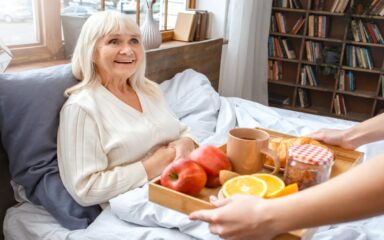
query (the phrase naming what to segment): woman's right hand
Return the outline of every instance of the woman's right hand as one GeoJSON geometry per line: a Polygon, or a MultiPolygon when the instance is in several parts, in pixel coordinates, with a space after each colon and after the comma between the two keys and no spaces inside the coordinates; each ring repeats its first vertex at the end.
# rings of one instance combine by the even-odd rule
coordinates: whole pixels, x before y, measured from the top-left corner
{"type": "Polygon", "coordinates": [[[150,180],[160,175],[166,166],[172,162],[175,159],[176,155],[176,151],[174,147],[163,146],[159,148],[151,155],[151,156],[144,160],[143,159],[143,164],[147,174],[148,178],[148,180],[150,180]]]}

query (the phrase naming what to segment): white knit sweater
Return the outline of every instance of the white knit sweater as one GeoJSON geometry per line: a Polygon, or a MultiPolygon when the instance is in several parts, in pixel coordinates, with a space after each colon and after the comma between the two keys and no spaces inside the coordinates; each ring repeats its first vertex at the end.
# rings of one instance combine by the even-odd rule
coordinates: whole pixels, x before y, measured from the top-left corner
{"type": "Polygon", "coordinates": [[[71,95],[63,107],[60,114],[60,123],[58,135],[58,159],[60,175],[65,187],[76,201],[83,206],[105,203],[114,196],[140,186],[148,181],[146,173],[141,160],[152,150],[161,144],[165,144],[180,137],[189,136],[188,128],[182,124],[178,120],[168,107],[163,96],[159,99],[154,101],[143,93],[137,92],[142,108],[142,113],[126,104],[116,97],[99,83],[71,95]]]}

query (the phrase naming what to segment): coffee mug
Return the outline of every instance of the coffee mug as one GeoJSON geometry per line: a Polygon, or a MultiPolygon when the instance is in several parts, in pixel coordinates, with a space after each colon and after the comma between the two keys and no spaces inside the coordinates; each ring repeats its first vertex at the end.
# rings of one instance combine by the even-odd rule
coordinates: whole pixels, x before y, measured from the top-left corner
{"type": "Polygon", "coordinates": [[[275,152],[268,148],[268,144],[270,137],[268,133],[262,130],[251,128],[237,128],[229,130],[229,133],[227,145],[227,154],[232,164],[234,171],[240,174],[252,174],[262,170],[267,155],[273,159],[275,168],[272,174],[276,174],[279,170],[280,166],[280,162],[275,152]]]}

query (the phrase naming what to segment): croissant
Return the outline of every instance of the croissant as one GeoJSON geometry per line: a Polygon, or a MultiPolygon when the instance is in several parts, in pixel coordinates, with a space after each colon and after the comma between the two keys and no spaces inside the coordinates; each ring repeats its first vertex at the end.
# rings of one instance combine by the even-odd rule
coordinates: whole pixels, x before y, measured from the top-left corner
{"type": "MultiPolygon", "coordinates": [[[[271,138],[269,142],[269,148],[274,151],[275,151],[277,155],[280,162],[280,167],[285,167],[288,156],[288,151],[289,147],[296,145],[306,144],[310,144],[320,146],[327,149],[331,151],[328,147],[315,140],[308,137],[274,137],[276,138],[271,138]]],[[[268,156],[266,158],[266,164],[272,166],[274,166],[273,160],[268,156]]]]}

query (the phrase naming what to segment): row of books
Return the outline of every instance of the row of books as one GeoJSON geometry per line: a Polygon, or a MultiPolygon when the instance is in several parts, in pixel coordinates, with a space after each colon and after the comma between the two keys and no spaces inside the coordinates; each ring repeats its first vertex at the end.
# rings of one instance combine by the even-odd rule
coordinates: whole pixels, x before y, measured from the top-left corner
{"type": "Polygon", "coordinates": [[[274,0],[273,3],[273,5],[274,7],[287,8],[302,9],[303,7],[303,6],[300,0],[274,0]]]}
{"type": "Polygon", "coordinates": [[[278,57],[282,58],[295,59],[296,57],[295,51],[293,49],[289,39],[277,37],[269,36],[268,41],[268,56],[271,57],[278,57]]]}
{"type": "Polygon", "coordinates": [[[343,69],[339,71],[338,75],[339,79],[338,84],[338,89],[342,91],[350,91],[352,92],[356,89],[354,76],[352,72],[352,71],[345,72],[343,69]]]}
{"type": "Polygon", "coordinates": [[[284,14],[280,12],[276,12],[273,17],[272,15],[271,22],[271,28],[273,32],[287,33],[286,25],[286,21],[285,16],[284,14]]]}
{"type": "MultiPolygon", "coordinates": [[[[372,15],[377,15],[384,16],[384,0],[367,0],[369,7],[365,11],[361,12],[357,12],[357,14],[372,15]]],[[[356,4],[357,5],[353,7],[359,8],[357,3],[353,0],[334,0],[332,5],[329,11],[337,13],[343,13],[350,7],[356,4]]],[[[303,9],[303,6],[300,0],[273,0],[273,6],[275,7],[286,8],[303,9]]],[[[312,10],[319,11],[324,11],[325,0],[313,0],[312,10]]],[[[364,6],[361,6],[360,9],[364,9],[364,6]]]]}
{"type": "Polygon", "coordinates": [[[209,14],[207,10],[189,10],[187,11],[179,12],[177,16],[176,23],[174,31],[173,39],[180,41],[198,41],[206,39],[206,35],[207,31],[209,14]]]}
{"type": "Polygon", "coordinates": [[[364,14],[373,15],[377,15],[384,16],[384,0],[369,0],[372,1],[371,2],[368,9],[364,14]]]}
{"type": "Polygon", "coordinates": [[[268,79],[273,80],[282,80],[283,76],[282,69],[282,62],[278,61],[274,61],[268,60],[268,79]]]}
{"type": "Polygon", "coordinates": [[[313,86],[318,86],[318,82],[314,73],[312,66],[308,65],[306,65],[301,68],[300,77],[300,84],[304,86],[308,86],[306,85],[313,86]]]}
{"type": "Polygon", "coordinates": [[[347,115],[347,111],[344,98],[342,95],[338,94],[336,94],[334,99],[333,102],[334,110],[337,115],[347,115]]]}
{"type": "Polygon", "coordinates": [[[322,53],[323,45],[321,42],[307,41],[305,42],[306,56],[308,61],[311,62],[317,62],[317,60],[322,58],[322,53]]]}
{"type": "Polygon", "coordinates": [[[293,25],[292,29],[288,31],[286,24],[285,16],[283,13],[277,12],[273,15],[271,17],[271,31],[274,32],[289,33],[293,34],[297,34],[302,28],[304,24],[305,20],[305,18],[303,17],[298,18],[294,25],[293,25]]]}
{"type": "Polygon", "coordinates": [[[308,20],[308,36],[313,37],[317,37],[326,38],[328,35],[328,30],[330,23],[329,24],[330,19],[328,16],[314,15],[309,15],[308,20]]]}
{"type": "Polygon", "coordinates": [[[330,10],[330,12],[340,13],[344,13],[347,8],[349,1],[350,0],[335,0],[330,10]]]}
{"type": "Polygon", "coordinates": [[[348,45],[346,49],[346,55],[347,65],[351,67],[359,67],[368,69],[372,70],[374,65],[370,54],[367,48],[348,45]]]}
{"type": "Polygon", "coordinates": [[[310,99],[309,93],[306,89],[298,88],[298,92],[299,102],[300,107],[304,108],[305,107],[310,107],[311,104],[310,99]]]}
{"type": "Polygon", "coordinates": [[[373,22],[368,22],[364,23],[361,19],[357,20],[352,20],[351,23],[351,29],[354,40],[354,41],[368,43],[376,43],[383,44],[384,42],[383,37],[377,25],[373,22]]]}

